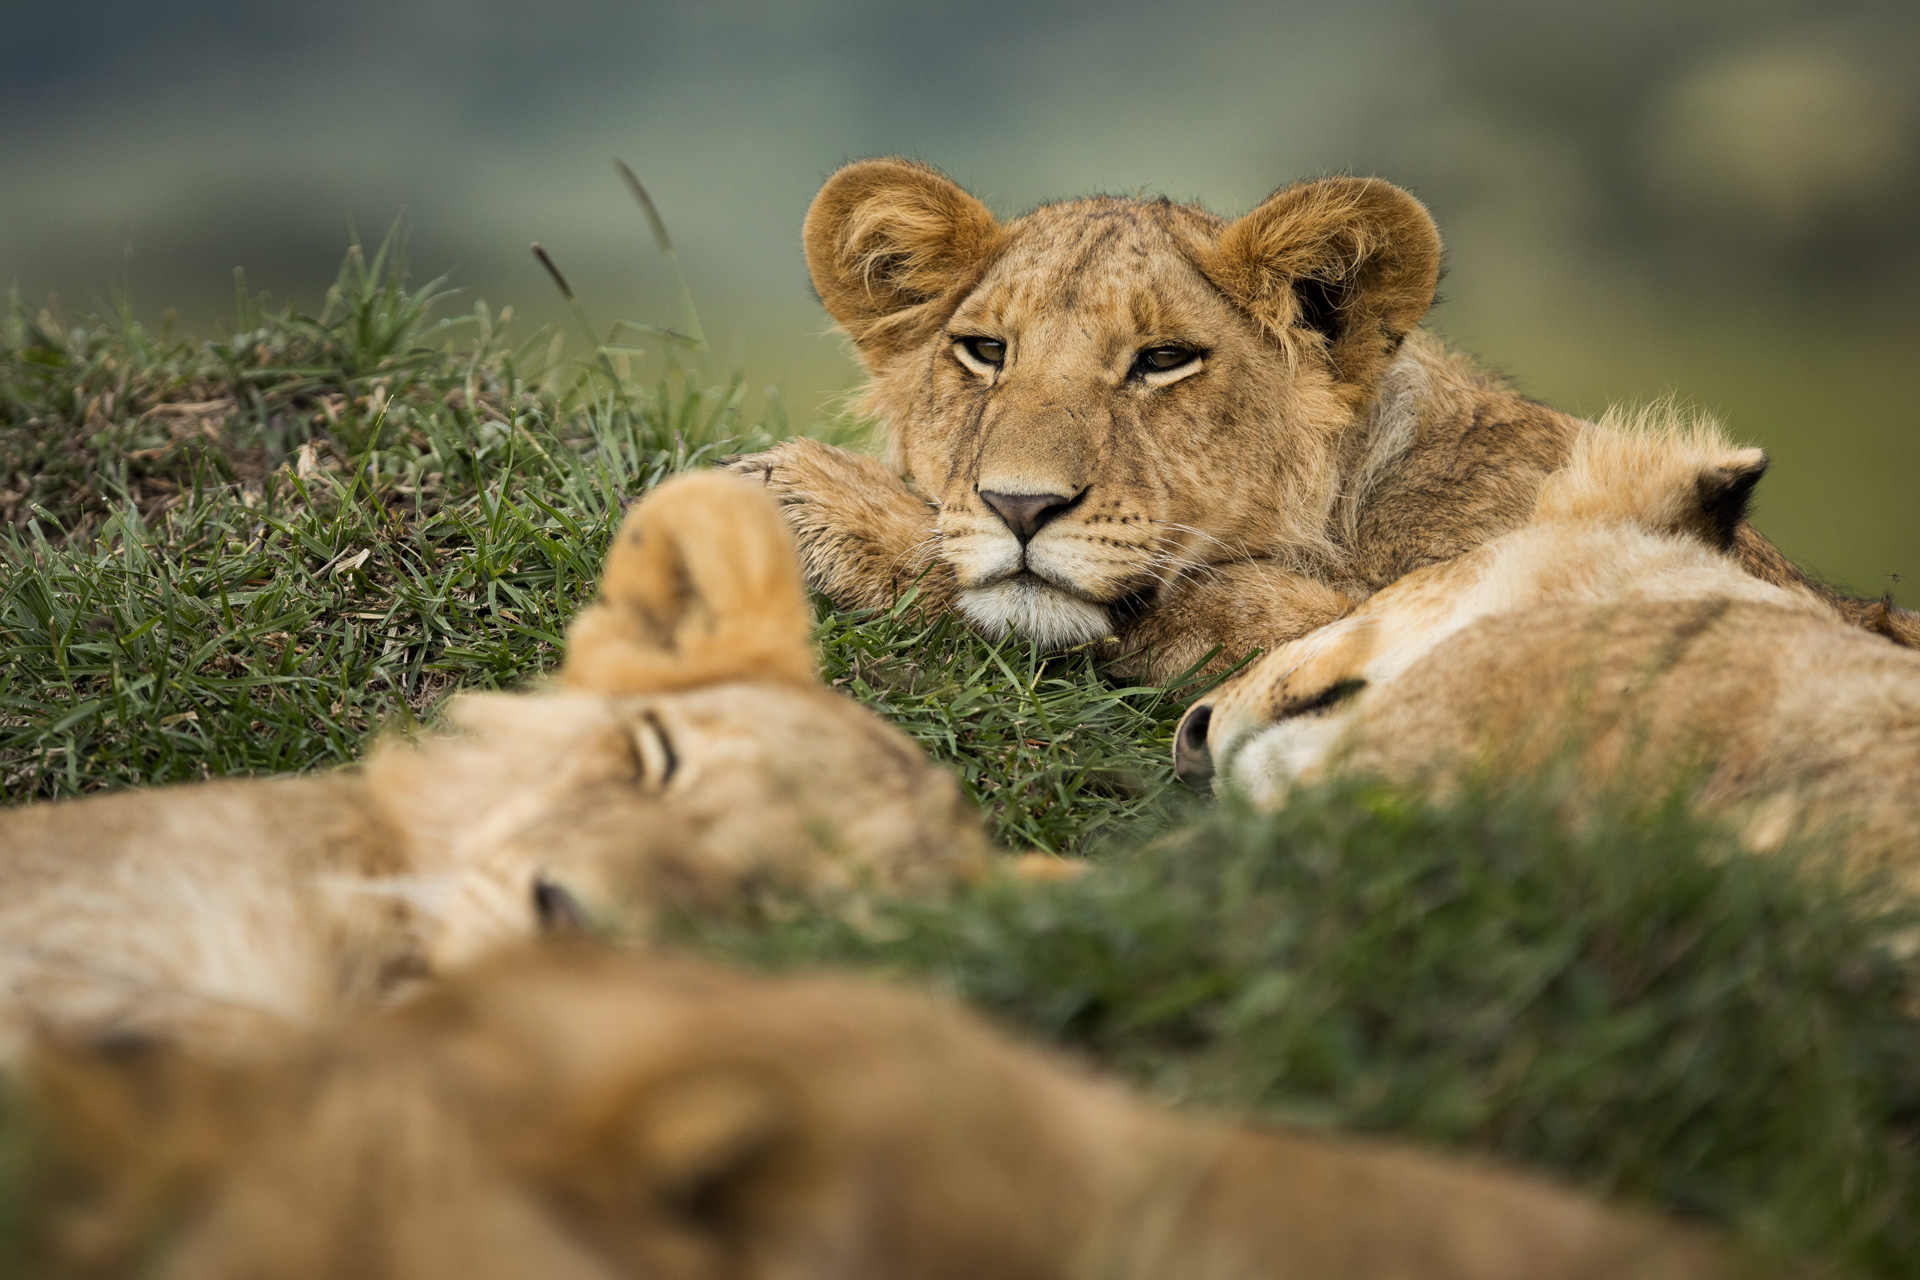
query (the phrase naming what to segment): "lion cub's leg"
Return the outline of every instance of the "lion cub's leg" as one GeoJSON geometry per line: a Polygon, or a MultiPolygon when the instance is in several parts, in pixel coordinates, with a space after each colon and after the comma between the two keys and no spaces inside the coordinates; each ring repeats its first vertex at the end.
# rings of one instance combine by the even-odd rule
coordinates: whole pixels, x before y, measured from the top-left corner
{"type": "Polygon", "coordinates": [[[1119,634],[1123,672],[1159,682],[1183,673],[1218,648],[1205,667],[1208,674],[1227,669],[1250,653],[1290,641],[1346,615],[1361,601],[1321,582],[1256,560],[1200,569],[1177,585],[1161,603],[1119,634]]]}
{"type": "Polygon", "coordinates": [[[763,482],[776,497],[798,544],[808,584],[831,598],[840,608],[877,608],[889,606],[903,593],[918,585],[923,602],[936,609],[950,608],[956,593],[951,568],[937,559],[936,510],[878,458],[855,453],[806,438],[795,438],[760,453],[732,459],[725,466],[733,473],[763,482]]]}

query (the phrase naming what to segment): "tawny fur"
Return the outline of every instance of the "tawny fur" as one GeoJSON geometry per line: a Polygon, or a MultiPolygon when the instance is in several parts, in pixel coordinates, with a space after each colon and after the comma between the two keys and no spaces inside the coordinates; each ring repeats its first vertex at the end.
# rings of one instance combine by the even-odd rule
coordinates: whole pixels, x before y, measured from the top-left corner
{"type": "Polygon", "coordinates": [[[494,1280],[534,1275],[562,1280],[972,1280],[986,1276],[1055,1280],[1219,1280],[1338,1276],[1366,1280],[1675,1280],[1729,1273],[1727,1255],[1707,1235],[1608,1208],[1536,1180],[1393,1147],[1179,1118],[987,1030],[971,1017],[928,998],[845,979],[757,979],[693,964],[569,948],[502,958],[399,1011],[268,1065],[219,1070],[170,1052],[105,1061],[67,1050],[40,1057],[37,1094],[58,1158],[41,1211],[43,1275],[210,1280],[494,1280]]]}
{"type": "Polygon", "coordinates": [[[542,910],[639,924],[660,906],[725,907],[769,881],[827,892],[931,889],[976,866],[985,844],[956,784],[895,729],[814,679],[809,613],[790,537],[766,496],[738,480],[711,473],[668,481],[631,514],[609,558],[601,599],[575,622],[557,688],[520,695],[469,695],[451,711],[456,733],[378,746],[362,770],[308,778],[221,782],[30,806],[0,816],[0,1058],[36,1023],[100,1033],[167,1033],[214,1051],[244,1051],[266,1023],[315,1021],[385,998],[542,926],[542,910]]]}
{"type": "Polygon", "coordinates": [[[1542,485],[1534,522],[1454,560],[1407,575],[1341,620],[1269,654],[1190,713],[1181,739],[1187,772],[1202,773],[1209,759],[1230,785],[1269,805],[1295,784],[1337,768],[1445,783],[1466,768],[1516,775],[1571,756],[1584,794],[1693,784],[1700,807],[1734,822],[1754,849],[1769,849],[1796,835],[1833,837],[1858,871],[1885,869],[1920,890],[1920,654],[1849,624],[1828,597],[1803,585],[1775,586],[1742,571],[1721,552],[1740,528],[1740,506],[1766,464],[1758,450],[1732,448],[1711,426],[1666,414],[1635,422],[1606,421],[1583,432],[1568,465],[1542,485]]]}
{"type": "MultiPolygon", "coordinates": [[[[806,217],[805,248],[816,291],[855,345],[870,376],[862,404],[887,430],[884,461],[800,439],[731,464],[773,490],[799,538],[809,581],[845,608],[886,606],[917,584],[928,607],[959,610],[985,630],[1055,646],[1108,638],[1157,679],[1176,673],[1217,649],[1216,666],[1304,634],[1405,573],[1459,554],[1525,522],[1541,480],[1562,463],[1582,421],[1524,398],[1414,328],[1433,302],[1441,240],[1423,206],[1381,180],[1334,178],[1286,187],[1236,222],[1170,201],[1101,197],[1051,204],[1006,223],[934,170],[900,159],[851,163],[827,181],[806,217]],[[1072,499],[1024,547],[981,492],[1072,499]],[[1139,353],[1164,344],[1203,353],[1178,376],[1150,376],[1135,365],[1139,353]],[[1006,344],[999,368],[977,368],[955,343],[972,336],[1006,344]]],[[[1728,552],[1752,573],[1785,586],[1806,579],[1762,537],[1742,523],[1728,552]]],[[[1831,598],[1852,623],[1920,644],[1920,618],[1884,604],[1831,598]]]]}

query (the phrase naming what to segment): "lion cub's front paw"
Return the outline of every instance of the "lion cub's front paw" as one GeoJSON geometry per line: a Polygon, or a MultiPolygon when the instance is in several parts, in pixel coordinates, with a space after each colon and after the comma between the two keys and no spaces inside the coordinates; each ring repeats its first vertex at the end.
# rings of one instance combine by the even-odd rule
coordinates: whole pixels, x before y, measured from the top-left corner
{"type": "Polygon", "coordinates": [[[1118,675],[1164,682],[1196,668],[1199,675],[1219,674],[1253,652],[1293,640],[1350,612],[1359,601],[1322,582],[1257,561],[1249,560],[1208,567],[1188,574],[1178,585],[1120,636],[1118,675]]]}
{"type": "Polygon", "coordinates": [[[760,453],[729,459],[721,465],[731,473],[763,483],[776,498],[797,540],[808,582],[843,608],[886,607],[911,586],[920,585],[924,597],[943,599],[952,594],[951,571],[935,561],[937,542],[934,507],[876,457],[847,451],[809,438],[794,438],[760,453]]]}
{"type": "Polygon", "coordinates": [[[725,459],[721,464],[723,470],[763,483],[782,505],[806,505],[828,508],[843,506],[854,492],[878,484],[898,488],[905,486],[875,459],[808,438],[788,439],[763,452],[725,459]]]}

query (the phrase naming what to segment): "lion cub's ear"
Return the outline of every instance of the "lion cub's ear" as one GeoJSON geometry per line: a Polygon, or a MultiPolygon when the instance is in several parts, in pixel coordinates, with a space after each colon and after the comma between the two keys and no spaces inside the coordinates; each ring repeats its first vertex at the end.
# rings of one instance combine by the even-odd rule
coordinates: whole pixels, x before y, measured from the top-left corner
{"type": "Polygon", "coordinates": [[[1614,411],[1582,430],[1565,465],[1545,481],[1536,502],[1536,521],[1585,520],[1633,523],[1651,531],[1696,537],[1720,552],[1731,548],[1755,488],[1770,464],[1760,448],[1733,446],[1709,418],[1689,416],[1666,405],[1634,413],[1614,411]]]}
{"type": "Polygon", "coordinates": [[[548,1127],[546,1149],[533,1152],[537,1168],[571,1193],[569,1199],[631,1219],[635,1210],[662,1217],[713,1247],[736,1249],[750,1238],[765,1209],[767,1195],[784,1181],[807,1140],[803,1100],[793,1080],[774,1066],[756,1062],[705,1061],[639,1083],[637,1088],[580,1111],[572,1124],[548,1127]]]}
{"type": "Polygon", "coordinates": [[[1338,379],[1356,389],[1369,390],[1408,333],[1432,305],[1439,276],[1442,242],[1426,207],[1408,193],[1379,179],[1331,178],[1285,187],[1226,229],[1201,264],[1209,277],[1278,338],[1296,329],[1323,337],[1338,379]]]}
{"type": "Polygon", "coordinates": [[[1702,470],[1695,478],[1694,489],[1695,504],[1687,525],[1717,549],[1725,552],[1732,547],[1738,527],[1745,519],[1753,491],[1770,466],[1770,460],[1758,449],[1739,450],[1727,461],[1702,470]]]}
{"type": "Polygon", "coordinates": [[[798,1103],[790,1086],[765,1069],[742,1064],[711,1067],[652,1085],[624,1119],[625,1145],[643,1180],[668,1204],[694,1215],[713,1215],[735,1186],[759,1169],[778,1148],[797,1135],[798,1103]]]}
{"type": "Polygon", "coordinates": [[[570,629],[561,681],[571,687],[602,694],[645,693],[744,679],[814,683],[810,612],[792,539],[772,499],[748,481],[715,472],[684,475],[661,484],[630,513],[614,541],[605,566],[599,601],[583,612],[570,629]]]}
{"type": "Polygon", "coordinates": [[[813,283],[829,313],[846,329],[872,371],[923,340],[942,317],[934,303],[968,289],[1006,246],[1007,234],[983,205],[935,169],[900,158],[854,162],[835,172],[812,201],[804,225],[805,253],[813,283]]]}

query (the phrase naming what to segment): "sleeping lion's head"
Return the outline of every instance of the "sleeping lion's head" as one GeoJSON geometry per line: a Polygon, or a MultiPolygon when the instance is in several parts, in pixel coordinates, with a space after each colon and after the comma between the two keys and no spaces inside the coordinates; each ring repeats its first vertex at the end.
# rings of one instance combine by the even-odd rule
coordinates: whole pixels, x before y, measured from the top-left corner
{"type": "Polygon", "coordinates": [[[932,889],[976,870],[985,851],[979,820],[952,777],[870,709],[822,685],[815,671],[811,615],[791,540],[774,504],[753,486],[718,473],[695,473],[667,480],[633,509],[609,550],[599,598],[571,626],[557,687],[530,694],[472,694],[456,703],[451,717],[466,733],[384,746],[367,766],[367,782],[415,849],[415,875],[458,872],[433,907],[441,923],[431,955],[436,968],[447,968],[526,928],[531,916],[641,921],[656,905],[725,905],[773,883],[818,891],[932,889]]]}
{"type": "Polygon", "coordinates": [[[957,575],[963,610],[989,632],[1013,631],[1049,646],[1106,636],[1188,569],[1261,555],[1310,564],[1323,546],[1341,440],[1408,332],[1431,305],[1440,265],[1440,240],[1428,212],[1408,194],[1378,179],[1334,178],[1287,187],[1235,222],[1171,200],[1098,197],[1050,205],[1004,224],[954,183],[921,164],[889,159],[854,163],[834,174],[813,202],[804,231],[810,272],[824,304],[853,340],[871,376],[865,405],[886,423],[893,459],[938,507],[939,551],[957,575]]]}
{"type": "Polygon", "coordinates": [[[1674,1280],[1729,1275],[1714,1241],[1525,1180],[1389,1147],[1181,1120],[994,1034],[978,1021],[920,995],[837,977],[756,978],[682,960],[567,945],[510,952],[400,1008],[320,1039],[289,1039],[271,1059],[234,1069],[162,1045],[42,1043],[26,1078],[43,1138],[28,1227],[40,1248],[31,1275],[68,1280],[752,1280],[1040,1280],[1388,1276],[1406,1280],[1674,1280]]]}

